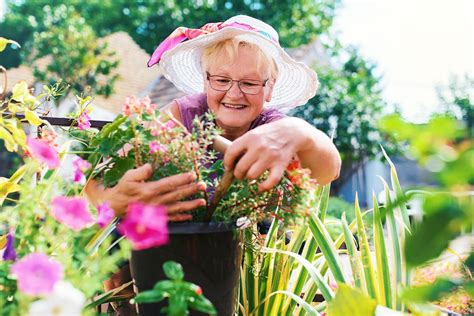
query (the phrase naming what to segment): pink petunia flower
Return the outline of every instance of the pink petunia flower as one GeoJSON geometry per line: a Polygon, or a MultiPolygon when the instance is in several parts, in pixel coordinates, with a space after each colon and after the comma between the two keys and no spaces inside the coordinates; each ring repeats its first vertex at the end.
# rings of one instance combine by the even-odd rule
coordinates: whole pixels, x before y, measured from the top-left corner
{"type": "Polygon", "coordinates": [[[84,172],[91,167],[91,164],[88,162],[79,157],[77,157],[73,160],[74,176],[73,181],[77,183],[81,183],[81,184],[85,183],[86,178],[85,177],[84,172]]]}
{"type": "Polygon", "coordinates": [[[131,242],[134,249],[137,250],[141,250],[166,244],[168,241],[167,214],[165,206],[148,205],[137,202],[129,204],[125,218],[118,227],[119,232],[124,235],[131,242]]]}
{"type": "Polygon", "coordinates": [[[102,228],[108,225],[112,220],[115,216],[115,212],[114,211],[109,205],[107,202],[105,202],[97,206],[98,217],[97,222],[100,228],[102,228]]]}
{"type": "Polygon", "coordinates": [[[164,152],[166,151],[166,147],[162,145],[156,141],[149,142],[150,154],[153,154],[159,152],[164,152]]]}
{"type": "Polygon", "coordinates": [[[59,155],[55,148],[52,147],[46,143],[36,138],[32,137],[28,137],[27,142],[28,147],[28,151],[31,155],[42,163],[47,164],[48,168],[53,169],[57,168],[60,164],[59,155]]]}
{"type": "Polygon", "coordinates": [[[52,210],[51,214],[57,221],[74,230],[75,231],[79,231],[84,228],[94,223],[93,218],[88,208],[86,200],[82,198],[78,197],[69,197],[59,196],[54,198],[51,204],[52,206],[52,210]]]}
{"type": "Polygon", "coordinates": [[[17,283],[19,290],[25,294],[33,296],[50,294],[53,290],[55,284],[63,278],[64,273],[61,264],[55,260],[42,253],[30,253],[11,266],[11,273],[17,277],[17,283]]]}
{"type": "Polygon", "coordinates": [[[87,110],[84,110],[80,115],[77,120],[78,128],[81,130],[89,129],[91,126],[90,119],[91,119],[89,115],[88,114],[87,110]]]}

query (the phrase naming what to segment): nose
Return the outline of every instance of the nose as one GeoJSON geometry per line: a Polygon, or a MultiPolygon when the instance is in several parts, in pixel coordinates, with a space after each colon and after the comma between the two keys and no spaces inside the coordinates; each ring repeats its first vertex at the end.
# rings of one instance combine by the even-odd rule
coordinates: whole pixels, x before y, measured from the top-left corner
{"type": "Polygon", "coordinates": [[[243,96],[243,94],[239,87],[238,82],[233,81],[231,86],[229,90],[228,89],[227,94],[229,97],[233,97],[235,98],[243,96]]]}

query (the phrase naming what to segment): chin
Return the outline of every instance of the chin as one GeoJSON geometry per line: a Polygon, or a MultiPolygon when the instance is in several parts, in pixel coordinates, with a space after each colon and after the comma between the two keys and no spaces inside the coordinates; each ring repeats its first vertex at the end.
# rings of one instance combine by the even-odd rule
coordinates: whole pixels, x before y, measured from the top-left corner
{"type": "Polygon", "coordinates": [[[248,120],[236,119],[235,118],[231,119],[224,119],[226,118],[220,119],[218,116],[217,120],[219,121],[219,125],[222,125],[223,127],[230,128],[239,128],[247,126],[251,124],[252,120],[248,120]]]}

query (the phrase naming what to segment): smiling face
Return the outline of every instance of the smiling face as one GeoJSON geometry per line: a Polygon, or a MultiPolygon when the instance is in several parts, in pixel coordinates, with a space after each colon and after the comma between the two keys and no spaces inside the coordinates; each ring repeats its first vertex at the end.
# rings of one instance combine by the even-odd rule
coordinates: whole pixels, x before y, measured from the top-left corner
{"type": "Polygon", "coordinates": [[[262,111],[265,102],[270,102],[275,79],[273,79],[271,66],[259,57],[255,47],[239,44],[232,54],[228,50],[222,49],[209,59],[209,63],[203,62],[204,69],[212,76],[222,76],[230,78],[234,80],[255,80],[263,83],[268,79],[265,86],[256,94],[245,94],[240,90],[237,82],[233,82],[231,88],[226,92],[216,90],[211,87],[209,82],[205,76],[205,91],[207,95],[207,100],[210,110],[216,114],[217,122],[218,126],[224,130],[224,135],[231,139],[237,138],[249,130],[250,125],[262,111]]]}

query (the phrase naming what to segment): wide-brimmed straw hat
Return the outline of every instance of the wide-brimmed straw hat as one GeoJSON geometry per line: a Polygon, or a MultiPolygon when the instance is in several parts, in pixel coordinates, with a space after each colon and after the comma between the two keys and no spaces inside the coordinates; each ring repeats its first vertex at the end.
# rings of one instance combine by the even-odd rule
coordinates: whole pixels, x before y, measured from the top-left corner
{"type": "Polygon", "coordinates": [[[190,94],[202,92],[204,76],[201,66],[201,57],[203,49],[217,42],[234,37],[244,41],[258,45],[264,52],[274,59],[278,68],[278,77],[274,87],[271,101],[266,103],[265,107],[275,108],[285,112],[297,106],[305,104],[308,100],[314,96],[319,84],[316,73],[304,64],[296,61],[289,56],[279,45],[278,34],[273,27],[257,19],[242,14],[231,18],[224,22],[214,23],[209,23],[199,29],[194,29],[179,27],[158,46],[148,63],[149,68],[158,63],[162,70],[165,77],[173,83],[177,88],[186,93],[190,94]]]}

